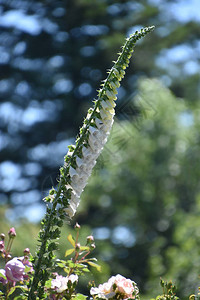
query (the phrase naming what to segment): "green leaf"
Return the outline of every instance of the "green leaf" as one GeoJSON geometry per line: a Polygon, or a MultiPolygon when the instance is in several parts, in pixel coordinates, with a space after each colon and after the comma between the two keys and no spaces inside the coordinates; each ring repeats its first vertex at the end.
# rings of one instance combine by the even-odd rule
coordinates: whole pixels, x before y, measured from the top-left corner
{"type": "Polygon", "coordinates": [[[74,299],[75,300],[83,300],[87,299],[87,296],[83,295],[78,293],[78,295],[77,293],[74,299]]]}
{"type": "Polygon", "coordinates": [[[69,242],[70,242],[73,247],[75,247],[75,242],[71,234],[69,234],[67,238],[69,242]]]}
{"type": "Polygon", "coordinates": [[[62,268],[66,267],[66,263],[64,263],[60,262],[56,264],[58,267],[62,268]]]}
{"type": "Polygon", "coordinates": [[[96,268],[100,273],[101,271],[101,266],[93,262],[89,261],[87,263],[91,266],[96,268]]]}
{"type": "Polygon", "coordinates": [[[19,295],[20,296],[15,296],[15,298],[13,299],[18,300],[26,300],[27,298],[27,296],[19,295]]]}
{"type": "Polygon", "coordinates": [[[0,270],[0,277],[1,277],[6,280],[7,280],[7,278],[0,270]]]}
{"type": "MultiPolygon", "coordinates": [[[[29,291],[27,290],[29,289],[25,286],[14,286],[16,287],[12,287],[9,292],[8,295],[8,296],[12,295],[15,291],[17,289],[19,289],[25,292],[29,291]]],[[[22,298],[20,299],[24,299],[26,298],[22,298]]],[[[22,297],[24,296],[19,296],[22,297]]]]}
{"type": "Polygon", "coordinates": [[[77,264],[76,265],[78,269],[82,269],[86,267],[88,267],[84,264],[79,263],[77,264]]]}
{"type": "Polygon", "coordinates": [[[67,263],[70,268],[76,268],[77,264],[73,262],[68,260],[67,263]]]}
{"type": "Polygon", "coordinates": [[[70,268],[66,267],[63,268],[64,272],[66,272],[68,275],[70,271],[70,268]]]}
{"type": "Polygon", "coordinates": [[[9,296],[16,290],[17,286],[13,287],[10,289],[10,291],[7,296],[9,296]]]}
{"type": "Polygon", "coordinates": [[[52,279],[49,279],[49,280],[45,282],[45,287],[47,288],[51,288],[51,283],[52,279]]]}
{"type": "Polygon", "coordinates": [[[65,257],[70,255],[76,250],[74,249],[68,249],[67,251],[66,249],[65,256],[65,257]]]}
{"type": "Polygon", "coordinates": [[[89,251],[91,249],[87,246],[81,246],[80,249],[82,251],[89,251]]]}
{"type": "Polygon", "coordinates": [[[88,268],[84,268],[80,271],[84,272],[88,272],[89,274],[90,270],[88,268]]]}
{"type": "Polygon", "coordinates": [[[88,261],[97,261],[97,258],[89,258],[88,261]]]}

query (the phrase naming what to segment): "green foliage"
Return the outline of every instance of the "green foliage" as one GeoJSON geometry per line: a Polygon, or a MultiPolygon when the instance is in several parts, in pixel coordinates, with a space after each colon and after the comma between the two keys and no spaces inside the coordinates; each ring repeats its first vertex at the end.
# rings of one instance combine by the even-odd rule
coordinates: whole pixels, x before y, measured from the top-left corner
{"type": "Polygon", "coordinates": [[[76,294],[75,298],[74,296],[74,300],[86,300],[87,298],[88,297],[81,294],[77,293],[79,294],[76,294]]]}
{"type": "Polygon", "coordinates": [[[176,282],[181,299],[185,299],[191,289],[195,289],[198,284],[199,264],[199,242],[198,233],[199,223],[198,219],[199,209],[199,150],[199,104],[189,107],[183,99],[178,99],[158,81],[146,79],[139,81],[139,92],[134,101],[130,99],[127,110],[133,110],[137,112],[137,118],[130,118],[127,114],[127,120],[122,121],[116,120],[112,133],[88,186],[83,196],[81,216],[81,222],[88,222],[88,214],[90,226],[94,228],[94,232],[104,224],[109,234],[108,238],[99,240],[97,250],[101,258],[108,262],[112,273],[120,273],[128,276],[133,273],[135,278],[139,278],[140,288],[143,294],[154,295],[158,294],[157,278],[164,275],[169,281],[172,277],[176,282]],[[115,237],[117,227],[119,234],[115,237]],[[124,229],[127,235],[123,236],[124,229]]]}
{"type": "Polygon", "coordinates": [[[171,282],[165,282],[165,281],[161,279],[160,282],[160,284],[163,290],[163,295],[155,297],[157,298],[155,299],[150,299],[153,300],[178,300],[179,298],[177,297],[175,293],[176,289],[175,285],[170,281],[171,282]]]}
{"type": "MultiPolygon", "coordinates": [[[[95,248],[94,239],[91,235],[86,238],[85,246],[82,246],[79,242],[79,236],[80,226],[77,222],[75,229],[76,234],[74,239],[70,233],[67,239],[73,246],[74,250],[70,254],[68,251],[67,256],[71,254],[74,255],[66,260],[61,260],[57,259],[54,264],[54,269],[51,268],[50,273],[45,270],[50,267],[48,258],[46,261],[46,268],[43,272],[43,280],[39,281],[43,289],[39,286],[36,291],[35,298],[37,299],[48,299],[52,298],[72,300],[76,297],[75,289],[80,275],[84,275],[85,273],[90,272],[89,266],[93,267],[100,271],[100,266],[96,263],[96,259],[88,257],[95,248]],[[66,278],[52,271],[59,270],[59,272],[67,273],[66,278]],[[47,275],[49,275],[47,279],[47,275]]],[[[4,261],[4,267],[0,273],[0,288],[2,288],[1,295],[1,299],[27,299],[30,297],[29,288],[29,282],[34,277],[35,271],[30,263],[31,257],[30,252],[28,248],[24,249],[24,257],[15,257],[12,261],[11,250],[11,246],[10,241],[16,237],[16,233],[14,228],[10,229],[8,235],[8,240],[5,244],[5,234],[1,234],[1,256],[4,261]],[[9,268],[9,276],[7,271],[9,268]]],[[[87,297],[80,294],[77,294],[78,299],[84,299],[87,297]]],[[[48,253],[44,253],[45,257],[48,253]]]]}
{"type": "Polygon", "coordinates": [[[67,249],[65,252],[65,257],[68,257],[73,254],[72,258],[67,258],[67,260],[66,261],[62,260],[58,260],[56,265],[62,268],[63,268],[65,272],[69,275],[72,273],[74,273],[78,275],[81,275],[85,273],[85,272],[89,272],[88,266],[92,266],[92,267],[96,268],[96,270],[100,272],[102,267],[93,261],[97,262],[95,258],[86,258],[95,248],[95,244],[87,240],[85,246],[80,246],[82,245],[78,242],[79,234],[79,230],[80,229],[76,230],[76,238],[73,238],[72,234],[68,235],[67,239],[69,242],[73,247],[72,249],[67,249]]]}

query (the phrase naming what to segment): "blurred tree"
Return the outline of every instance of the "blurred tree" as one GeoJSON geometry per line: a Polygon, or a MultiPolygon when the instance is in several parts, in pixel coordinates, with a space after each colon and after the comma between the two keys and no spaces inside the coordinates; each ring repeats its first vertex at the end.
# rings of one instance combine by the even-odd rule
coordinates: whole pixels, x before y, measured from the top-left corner
{"type": "Polygon", "coordinates": [[[126,35],[145,25],[157,25],[154,33],[139,44],[134,55],[134,68],[130,68],[120,89],[117,110],[117,119],[109,143],[100,159],[84,195],[78,220],[94,228],[94,232],[99,241],[100,258],[109,263],[112,273],[120,272],[137,280],[145,293],[152,290],[156,293],[157,276],[164,275],[177,278],[184,299],[187,287],[195,286],[194,276],[199,272],[193,264],[197,262],[198,246],[198,215],[199,171],[197,167],[199,159],[199,105],[199,36],[200,32],[197,2],[156,0],[130,1],[73,0],[64,1],[2,0],[0,6],[0,48],[1,52],[0,59],[1,68],[0,79],[0,138],[1,156],[0,173],[1,179],[0,204],[9,204],[12,209],[6,209],[6,216],[13,220],[19,217],[26,217],[30,220],[39,220],[43,213],[41,199],[49,188],[56,183],[58,168],[63,162],[63,157],[75,135],[86,111],[96,93],[100,81],[106,77],[106,71],[110,66],[126,35]],[[182,100],[176,98],[157,82],[145,81],[141,82],[140,95],[147,118],[133,118],[140,112],[137,106],[131,104],[129,95],[136,92],[137,78],[144,77],[158,77],[179,97],[185,97],[189,105],[189,109],[182,100]],[[180,282],[186,276],[186,283],[180,282]]]}
{"type": "Polygon", "coordinates": [[[175,277],[179,290],[180,299],[188,299],[189,292],[198,286],[198,275],[200,271],[199,254],[198,228],[199,194],[200,187],[199,183],[200,173],[198,166],[199,156],[199,128],[200,124],[199,113],[200,107],[198,103],[194,110],[188,107],[183,100],[174,96],[156,80],[141,80],[139,84],[139,93],[135,100],[129,100],[129,110],[141,110],[142,114],[138,115],[136,123],[135,118],[115,123],[111,136],[92,177],[83,195],[82,208],[77,218],[81,224],[90,224],[94,231],[94,235],[98,239],[97,248],[100,258],[109,263],[112,273],[120,273],[132,278],[138,283],[143,293],[154,296],[159,292],[159,276],[165,276],[169,280],[175,277]]]}
{"type": "MultiPolygon", "coordinates": [[[[199,94],[198,50],[199,44],[197,38],[199,34],[198,17],[194,18],[195,6],[187,11],[187,4],[170,1],[121,1],[79,0],[75,2],[71,0],[65,1],[8,1],[2,0],[0,6],[0,24],[1,28],[0,39],[1,48],[0,99],[1,160],[0,171],[2,179],[1,190],[1,197],[2,203],[9,203],[16,208],[14,214],[20,215],[23,206],[23,213],[28,214],[25,205],[39,206],[40,200],[55,181],[58,172],[58,168],[62,163],[67,146],[76,133],[87,108],[91,104],[91,100],[96,94],[95,90],[99,87],[99,82],[106,77],[106,72],[124,40],[125,36],[142,26],[155,24],[157,28],[155,32],[138,46],[134,58],[134,71],[131,67],[119,91],[119,104],[118,115],[121,111],[120,102],[124,108],[123,102],[131,92],[135,91],[135,83],[137,78],[142,75],[149,76],[160,76],[164,83],[172,88],[176,95],[181,96],[187,95],[187,100],[195,100],[199,94]]],[[[14,217],[11,210],[10,215],[14,217]]]]}

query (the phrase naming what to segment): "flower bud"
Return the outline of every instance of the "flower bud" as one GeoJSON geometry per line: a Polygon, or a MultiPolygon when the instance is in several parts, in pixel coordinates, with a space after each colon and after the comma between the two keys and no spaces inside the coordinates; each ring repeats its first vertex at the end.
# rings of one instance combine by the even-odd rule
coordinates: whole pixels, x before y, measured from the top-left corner
{"type": "Polygon", "coordinates": [[[81,246],[80,243],[77,243],[75,247],[76,251],[79,251],[81,246]]]}
{"type": "Polygon", "coordinates": [[[74,225],[75,230],[79,230],[81,227],[76,221],[75,227],[74,225]]]}
{"type": "Polygon", "coordinates": [[[16,232],[14,227],[10,228],[10,230],[8,232],[9,237],[12,239],[16,237],[16,232]]]}
{"type": "Polygon", "coordinates": [[[90,246],[91,250],[94,250],[96,247],[94,243],[93,242],[90,246]]]}
{"type": "Polygon", "coordinates": [[[7,257],[6,258],[9,260],[13,257],[9,254],[5,256],[7,257]]]}
{"type": "Polygon", "coordinates": [[[87,243],[91,243],[94,242],[94,237],[91,235],[87,237],[87,243]]]}
{"type": "Polygon", "coordinates": [[[4,252],[2,251],[4,251],[5,244],[4,246],[4,241],[0,241],[0,251],[4,252]]]}
{"type": "Polygon", "coordinates": [[[88,286],[89,290],[90,289],[93,287],[95,287],[95,282],[93,281],[89,281],[88,286]]]}
{"type": "Polygon", "coordinates": [[[3,242],[5,239],[5,234],[1,233],[0,237],[3,242]]]}
{"type": "Polygon", "coordinates": [[[24,256],[28,256],[30,253],[30,249],[29,248],[25,248],[24,251],[24,256]]]}

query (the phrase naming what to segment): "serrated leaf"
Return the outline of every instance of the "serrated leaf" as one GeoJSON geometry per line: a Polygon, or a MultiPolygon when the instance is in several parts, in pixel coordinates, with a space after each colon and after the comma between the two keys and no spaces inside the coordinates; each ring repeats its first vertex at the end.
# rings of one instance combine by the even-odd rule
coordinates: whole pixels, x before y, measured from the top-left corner
{"type": "Polygon", "coordinates": [[[65,256],[65,257],[70,255],[76,250],[74,249],[68,249],[67,251],[66,249],[65,256]]]}
{"type": "Polygon", "coordinates": [[[93,267],[95,267],[100,273],[101,271],[101,266],[93,262],[89,261],[88,260],[88,264],[93,267]]]}
{"type": "Polygon", "coordinates": [[[73,247],[75,247],[75,242],[71,234],[69,234],[67,238],[69,242],[70,242],[73,247]]]}

